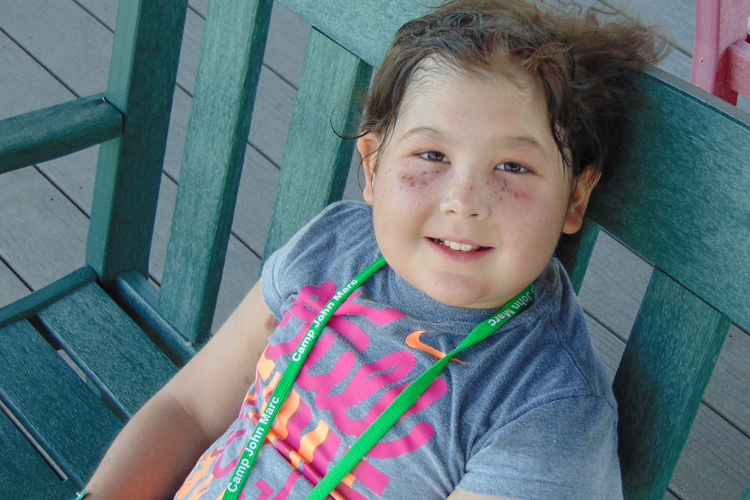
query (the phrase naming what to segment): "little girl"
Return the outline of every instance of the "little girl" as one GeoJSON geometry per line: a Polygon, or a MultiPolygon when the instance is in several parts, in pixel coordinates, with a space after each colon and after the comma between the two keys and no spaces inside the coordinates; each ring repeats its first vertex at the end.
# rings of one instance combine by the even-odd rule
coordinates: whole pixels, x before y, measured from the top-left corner
{"type": "Polygon", "coordinates": [[[175,499],[326,498],[346,499],[621,498],[614,396],[589,340],[583,313],[562,266],[553,256],[561,235],[579,231],[590,193],[606,171],[606,153],[616,137],[618,117],[637,99],[623,75],[655,60],[658,50],[652,33],[630,23],[600,26],[592,16],[581,19],[540,9],[520,0],[457,0],[401,27],[375,79],[357,146],[364,160],[364,202],[333,203],[265,262],[261,280],[210,343],[126,425],[90,483],[90,498],[161,498],[178,490],[175,499]]]}

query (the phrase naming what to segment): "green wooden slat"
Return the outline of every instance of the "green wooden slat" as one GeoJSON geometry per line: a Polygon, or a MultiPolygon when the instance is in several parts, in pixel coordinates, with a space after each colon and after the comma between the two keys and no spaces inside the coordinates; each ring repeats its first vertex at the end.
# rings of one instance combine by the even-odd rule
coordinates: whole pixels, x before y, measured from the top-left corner
{"type": "Polygon", "coordinates": [[[69,500],[75,496],[76,487],[71,482],[63,482],[25,437],[6,416],[0,413],[0,443],[3,451],[0,455],[0,498],[7,499],[38,498],[54,500],[69,500]]]}
{"type": "Polygon", "coordinates": [[[53,283],[27,296],[0,309],[0,328],[19,320],[28,318],[35,314],[40,310],[72,291],[96,280],[96,274],[87,266],[81,268],[53,283]]]}
{"type": "Polygon", "coordinates": [[[86,261],[106,284],[111,283],[119,272],[135,269],[146,274],[171,108],[188,0],[133,0],[119,2],[107,95],[107,100],[125,115],[123,136],[101,145],[100,150],[88,239],[86,261]]]}
{"type": "Polygon", "coordinates": [[[122,132],[123,116],[105,100],[102,94],[75,100],[40,110],[9,118],[0,122],[0,174],[22,167],[54,159],[101,143],[119,136],[122,132]]]}
{"type": "Polygon", "coordinates": [[[358,97],[366,90],[372,69],[358,58],[313,28],[310,36],[301,81],[278,185],[270,229],[263,255],[268,255],[284,243],[300,228],[329,203],[341,199],[352,157],[355,141],[343,139],[336,134],[351,137],[356,135],[360,101],[358,97]]]}
{"type": "Polygon", "coordinates": [[[106,294],[96,283],[91,283],[56,302],[39,314],[39,319],[72,358],[83,370],[96,386],[112,403],[119,415],[124,418],[129,418],[159,389],[176,373],[176,368],[123,311],[106,294]]]}
{"type": "Polygon", "coordinates": [[[429,5],[438,5],[442,2],[429,2],[397,1],[383,2],[379,0],[359,0],[355,2],[347,0],[329,0],[325,2],[312,2],[308,0],[279,0],[286,6],[327,36],[346,48],[373,67],[379,66],[398,29],[406,22],[420,16],[431,9],[429,5]]]}
{"type": "Polygon", "coordinates": [[[201,52],[201,57],[180,177],[180,181],[159,302],[160,312],[191,341],[199,345],[207,339],[212,321],[225,258],[256,90],[261,68],[272,4],[271,0],[242,1],[212,0],[209,5],[201,52]]]}
{"type": "Polygon", "coordinates": [[[693,88],[658,70],[652,70],[652,74],[637,78],[633,83],[644,85],[649,94],[648,106],[626,119],[622,146],[615,151],[612,161],[614,174],[610,182],[592,195],[588,215],[617,238],[745,329],[750,328],[750,303],[747,299],[747,285],[750,281],[750,254],[747,250],[750,233],[750,116],[697,89],[693,88]]]}
{"type": "Polygon", "coordinates": [[[749,480],[748,485],[741,499],[742,500],[750,500],[750,482],[749,480]]]}
{"type": "Polygon", "coordinates": [[[86,386],[83,382],[44,340],[29,323],[22,321],[10,325],[0,330],[0,392],[2,401],[77,487],[81,487],[93,471],[109,445],[119,430],[121,423],[86,386]]]}
{"type": "Polygon", "coordinates": [[[662,499],[701,402],[701,398],[731,324],[728,318],[673,281],[659,270],[655,269],[613,384],[619,407],[619,450],[623,473],[624,490],[628,499],[662,499]]]}

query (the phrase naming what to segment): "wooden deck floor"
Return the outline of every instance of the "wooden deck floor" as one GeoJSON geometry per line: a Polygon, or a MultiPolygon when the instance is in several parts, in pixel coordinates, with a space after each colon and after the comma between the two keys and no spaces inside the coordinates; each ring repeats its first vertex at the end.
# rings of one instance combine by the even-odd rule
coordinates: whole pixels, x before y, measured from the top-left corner
{"type": "MultiPolygon", "coordinates": [[[[1,0],[0,5],[0,119],[105,90],[117,0],[1,0]]],[[[93,186],[97,148],[4,175],[0,181],[0,307],[54,281],[82,265],[93,186]]],[[[255,114],[221,294],[216,324],[222,322],[256,280],[284,147],[309,27],[279,4],[274,9],[269,50],[260,83],[255,114]]],[[[695,499],[740,499],[750,473],[750,335],[733,327],[726,342],[692,432],[666,498],[695,499]]],[[[613,374],[652,269],[606,236],[601,236],[581,294],[597,348],[613,374]]],[[[151,277],[160,283],[166,246],[192,92],[207,0],[192,0],[187,22],[152,253],[151,277]]],[[[661,25],[674,49],[661,67],[681,78],[688,80],[693,41],[694,0],[606,0],[608,6],[620,6],[649,24],[661,25]]],[[[346,192],[347,198],[361,198],[356,173],[353,169],[346,192]]],[[[748,110],[747,100],[740,105],[748,110]]]]}

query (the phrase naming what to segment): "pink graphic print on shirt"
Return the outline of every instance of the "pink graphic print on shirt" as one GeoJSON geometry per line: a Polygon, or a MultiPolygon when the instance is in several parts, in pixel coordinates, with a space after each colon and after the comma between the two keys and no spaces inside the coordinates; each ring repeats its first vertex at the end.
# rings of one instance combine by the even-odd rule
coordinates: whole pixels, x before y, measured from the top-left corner
{"type": "MultiPolygon", "coordinates": [[[[346,351],[328,370],[321,370],[320,361],[336,339],[336,334],[326,329],[319,337],[303,367],[267,438],[292,466],[286,485],[278,492],[261,479],[256,484],[256,499],[285,499],[298,479],[303,477],[313,484],[318,483],[342,449],[342,435],[359,436],[409,384],[405,380],[416,364],[415,354],[407,350],[392,352],[373,362],[358,367],[345,389],[334,388],[352,374],[355,367],[355,353],[346,351]],[[311,391],[314,395],[314,407],[331,412],[333,429],[323,421],[313,422],[311,409],[299,395],[298,390],[311,391]],[[349,416],[349,408],[360,405],[378,392],[383,393],[362,419],[354,419],[349,416]]],[[[337,291],[334,282],[325,282],[319,286],[303,287],[280,323],[280,328],[294,318],[304,322],[296,337],[286,342],[268,346],[258,364],[256,391],[262,386],[261,394],[247,394],[239,418],[252,421],[248,429],[230,433],[226,442],[212,450],[202,457],[176,497],[180,500],[203,498],[211,481],[231,474],[240,457],[224,463],[224,449],[237,439],[244,441],[259,420],[261,405],[258,400],[267,401],[281,376],[274,361],[294,351],[321,310],[337,291]]],[[[326,326],[339,334],[361,352],[370,346],[369,335],[346,317],[354,315],[361,316],[378,325],[388,324],[406,316],[396,309],[375,309],[353,302],[360,292],[354,292],[334,313],[326,326]]],[[[380,496],[391,479],[366,460],[362,460],[330,495],[336,499],[358,500],[366,498],[353,489],[354,481],[358,482],[380,496]]],[[[379,442],[366,457],[385,459],[403,455],[421,447],[433,436],[435,430],[430,423],[422,422],[413,426],[407,434],[389,442],[379,442]]],[[[420,412],[446,393],[448,385],[439,377],[404,416],[420,412]]],[[[240,500],[247,498],[243,493],[240,500]]]]}

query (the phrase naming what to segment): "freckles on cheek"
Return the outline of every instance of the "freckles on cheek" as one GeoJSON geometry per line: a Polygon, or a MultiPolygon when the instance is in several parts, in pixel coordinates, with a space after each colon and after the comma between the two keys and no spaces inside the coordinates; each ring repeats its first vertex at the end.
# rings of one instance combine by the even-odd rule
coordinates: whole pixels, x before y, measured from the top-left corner
{"type": "MultiPolygon", "coordinates": [[[[501,200],[506,196],[510,199],[525,199],[526,195],[522,191],[515,188],[512,183],[507,180],[509,179],[503,179],[503,182],[500,184],[495,186],[494,191],[495,197],[501,200]]],[[[488,180],[488,185],[490,184],[488,180]]]]}
{"type": "Polygon", "coordinates": [[[405,173],[401,174],[400,179],[403,186],[411,188],[424,188],[430,184],[436,174],[436,172],[428,170],[422,170],[414,173],[405,173]]]}

